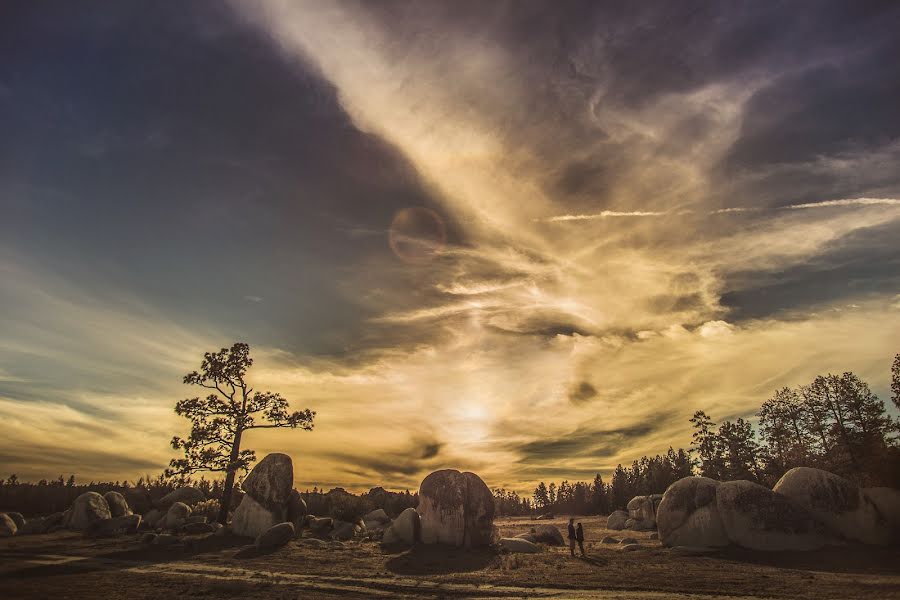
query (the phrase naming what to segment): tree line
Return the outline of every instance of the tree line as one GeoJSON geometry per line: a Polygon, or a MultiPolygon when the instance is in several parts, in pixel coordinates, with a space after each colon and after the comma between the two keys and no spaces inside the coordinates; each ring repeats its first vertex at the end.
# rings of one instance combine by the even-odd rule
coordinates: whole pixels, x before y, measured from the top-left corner
{"type": "MultiPolygon", "coordinates": [[[[848,478],[864,486],[900,486],[900,421],[889,416],[884,404],[858,376],[850,371],[839,375],[820,375],[808,384],[792,388],[781,388],[763,403],[757,413],[759,439],[750,422],[741,418],[724,422],[718,427],[704,411],[697,411],[691,419],[694,428],[692,449],[700,475],[720,480],[746,479],[772,487],[788,469],[800,466],[820,468],[848,478]]],[[[900,408],[900,353],[892,365],[892,400],[900,408]]]]}

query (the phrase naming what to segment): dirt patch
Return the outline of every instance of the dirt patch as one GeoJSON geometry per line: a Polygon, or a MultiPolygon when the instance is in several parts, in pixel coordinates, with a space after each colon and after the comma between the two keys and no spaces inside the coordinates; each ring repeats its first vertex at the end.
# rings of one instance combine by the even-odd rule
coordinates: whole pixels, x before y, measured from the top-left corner
{"type": "MultiPolygon", "coordinates": [[[[189,537],[179,546],[165,548],[141,546],[137,536],[92,540],[71,532],[0,539],[0,598],[11,599],[115,597],[133,599],[179,597],[262,599],[325,598],[495,598],[514,597],[575,598],[702,599],[791,598],[815,600],[839,598],[866,600],[900,598],[900,550],[859,547],[834,548],[821,552],[764,553],[730,550],[703,557],[681,557],[650,539],[650,532],[626,532],[642,546],[635,552],[623,552],[617,544],[599,544],[603,536],[622,534],[605,529],[605,518],[579,518],[585,527],[587,559],[571,559],[566,548],[546,547],[541,554],[519,555],[429,547],[387,551],[372,543],[348,543],[343,546],[313,548],[293,543],[263,556],[246,551],[249,540],[233,537],[189,537]]],[[[503,536],[527,532],[535,524],[551,524],[564,529],[567,516],[549,521],[506,519],[497,522],[503,536]]]]}

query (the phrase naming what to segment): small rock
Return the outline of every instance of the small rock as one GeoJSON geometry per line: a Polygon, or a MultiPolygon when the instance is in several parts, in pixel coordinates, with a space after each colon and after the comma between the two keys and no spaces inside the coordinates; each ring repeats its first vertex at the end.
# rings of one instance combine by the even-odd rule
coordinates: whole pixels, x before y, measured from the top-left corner
{"type": "Polygon", "coordinates": [[[179,528],[191,514],[191,508],[184,503],[180,502],[175,502],[168,510],[164,520],[161,524],[163,528],[174,530],[179,528]]]}
{"type": "Polygon", "coordinates": [[[334,527],[331,533],[331,537],[336,540],[345,541],[352,539],[356,532],[357,527],[352,523],[340,521],[334,522],[334,527]]]}
{"type": "Polygon", "coordinates": [[[624,537],[619,543],[623,545],[636,544],[638,543],[638,540],[634,538],[630,537],[624,537]]]}
{"type": "Polygon", "coordinates": [[[274,526],[256,538],[255,543],[256,547],[261,549],[276,548],[285,544],[293,538],[295,534],[295,529],[293,523],[285,522],[274,526]]]}
{"type": "Polygon", "coordinates": [[[543,543],[555,546],[562,546],[565,544],[563,536],[559,529],[553,525],[545,524],[535,526],[532,530],[536,542],[543,543]]]}
{"type": "Polygon", "coordinates": [[[507,551],[515,553],[537,553],[541,552],[540,546],[523,538],[514,537],[516,538],[501,538],[499,541],[500,546],[507,551]]]}
{"type": "Polygon", "coordinates": [[[298,543],[308,547],[315,548],[326,548],[328,545],[328,543],[320,539],[316,538],[305,538],[298,541],[298,543]]]}
{"type": "Polygon", "coordinates": [[[317,517],[313,516],[308,518],[308,525],[312,532],[317,535],[323,535],[328,533],[332,529],[334,521],[329,517],[317,517]]]}
{"type": "Polygon", "coordinates": [[[192,523],[188,523],[183,526],[181,530],[183,533],[191,535],[215,533],[217,529],[207,522],[194,522],[192,523]]]}
{"type": "Polygon", "coordinates": [[[639,544],[635,543],[631,543],[626,545],[625,545],[620,549],[624,552],[629,552],[641,549],[643,547],[639,544]]]}
{"type": "Polygon", "coordinates": [[[604,536],[606,537],[602,538],[601,543],[606,544],[618,544],[619,540],[616,538],[609,536],[604,536]]]}

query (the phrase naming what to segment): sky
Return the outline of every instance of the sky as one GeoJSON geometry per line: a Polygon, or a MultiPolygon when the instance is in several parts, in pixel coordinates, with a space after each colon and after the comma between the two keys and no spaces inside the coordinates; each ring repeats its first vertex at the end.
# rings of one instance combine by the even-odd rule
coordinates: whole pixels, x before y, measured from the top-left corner
{"type": "Polygon", "coordinates": [[[701,408],[718,421],[751,416],[777,388],[807,383],[818,374],[853,370],[889,405],[890,363],[900,347],[900,5],[894,2],[472,2],[362,2],[285,0],[172,3],[86,0],[78,3],[14,0],[0,6],[0,475],[33,480],[74,473],[79,481],[135,479],[160,472],[175,455],[168,442],[190,426],[173,412],[175,401],[198,394],[181,382],[206,353],[242,340],[252,348],[251,383],[317,412],[315,431],[265,430],[247,433],[243,447],[292,455],[297,487],[416,489],[424,476],[440,467],[473,470],[491,485],[527,492],[540,480],[587,480],[637,458],[690,444],[690,415],[701,408]]]}

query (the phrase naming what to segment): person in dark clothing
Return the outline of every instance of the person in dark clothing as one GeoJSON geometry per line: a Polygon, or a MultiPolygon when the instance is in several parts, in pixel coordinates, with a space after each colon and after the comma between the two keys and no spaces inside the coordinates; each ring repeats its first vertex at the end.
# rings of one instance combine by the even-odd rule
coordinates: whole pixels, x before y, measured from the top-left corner
{"type": "Polygon", "coordinates": [[[575,555],[576,535],[576,531],[573,518],[570,518],[568,525],[568,537],[570,553],[573,558],[575,555]]]}
{"type": "Polygon", "coordinates": [[[579,522],[576,529],[576,538],[582,557],[586,557],[584,546],[584,531],[581,523],[579,522]]]}

